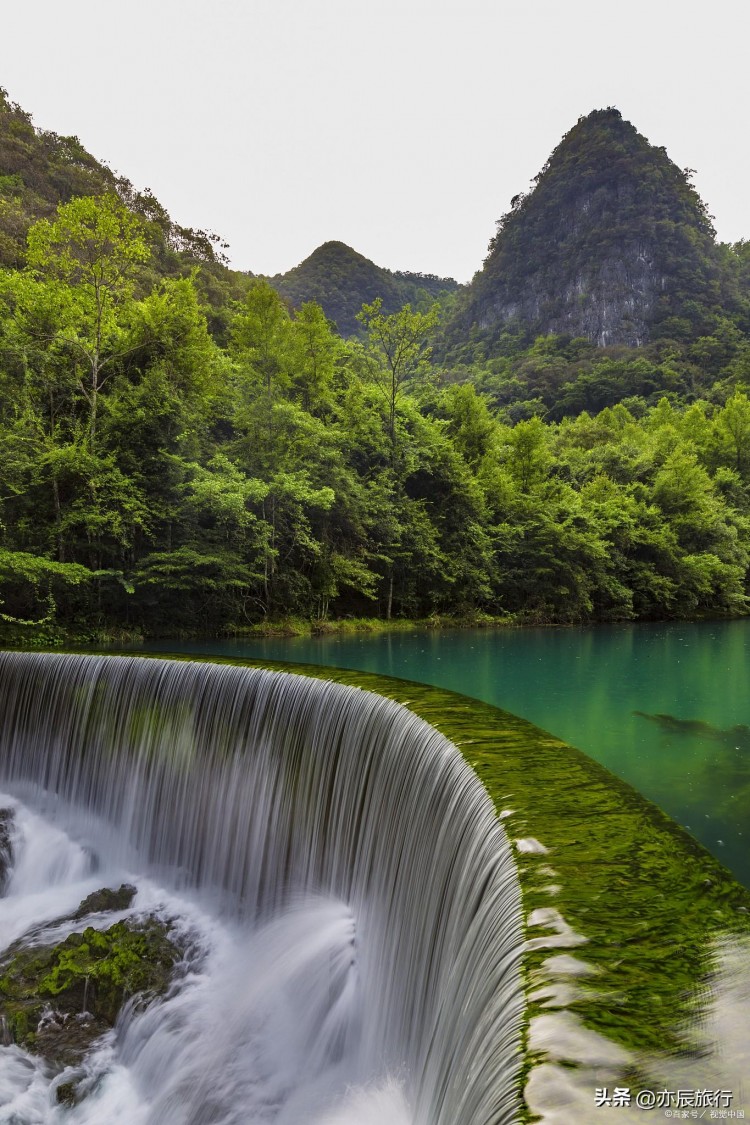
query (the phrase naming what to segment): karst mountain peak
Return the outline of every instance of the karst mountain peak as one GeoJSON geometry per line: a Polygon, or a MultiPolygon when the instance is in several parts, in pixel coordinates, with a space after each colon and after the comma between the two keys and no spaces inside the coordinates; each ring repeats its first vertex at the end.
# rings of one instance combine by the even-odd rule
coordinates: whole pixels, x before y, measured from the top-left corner
{"type": "Polygon", "coordinates": [[[663,147],[653,146],[615,107],[607,107],[582,116],[554,150],[528,193],[514,196],[509,210],[500,220],[483,266],[473,279],[461,317],[464,329],[473,326],[491,337],[511,326],[521,325],[535,333],[583,336],[602,346],[617,344],[638,346],[670,327],[669,322],[682,316],[686,301],[709,306],[721,299],[718,255],[710,216],[690,181],[691,170],[678,168],[663,147]]]}

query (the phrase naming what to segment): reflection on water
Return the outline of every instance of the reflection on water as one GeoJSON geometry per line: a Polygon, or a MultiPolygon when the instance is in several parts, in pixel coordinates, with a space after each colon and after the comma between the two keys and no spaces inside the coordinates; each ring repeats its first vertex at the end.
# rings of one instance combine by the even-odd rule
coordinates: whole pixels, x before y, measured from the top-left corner
{"type": "Polygon", "coordinates": [[[270,638],[256,641],[163,643],[161,649],[260,659],[287,660],[361,669],[447,687],[517,713],[579,747],[663,807],[750,887],[750,691],[750,621],[678,623],[575,628],[479,630],[302,638],[270,638]]]}

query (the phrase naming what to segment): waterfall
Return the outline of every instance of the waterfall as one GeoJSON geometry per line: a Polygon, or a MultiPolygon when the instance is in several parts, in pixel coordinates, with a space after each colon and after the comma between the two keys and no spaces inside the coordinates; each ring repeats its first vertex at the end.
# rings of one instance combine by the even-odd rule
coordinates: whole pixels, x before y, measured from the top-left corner
{"type": "MultiPolygon", "coordinates": [[[[246,668],[142,658],[0,653],[0,790],[18,805],[18,855],[0,906],[28,920],[29,873],[21,877],[24,854],[39,883],[41,862],[27,859],[50,833],[63,834],[76,861],[54,863],[41,882],[50,888],[49,918],[60,912],[51,890],[80,869],[80,855],[91,857],[89,880],[124,871],[139,885],[139,897],[159,894],[203,927],[210,954],[174,995],[122,1020],[99,1065],[106,1071],[95,1096],[128,1106],[118,1119],[132,1123],[322,1125],[499,1125],[517,1120],[522,999],[518,963],[521,944],[519,889],[511,850],[483,787],[452,744],[404,707],[374,694],[324,681],[246,668]]],[[[64,1120],[103,1122],[83,1104],[64,1120]]],[[[0,1102],[3,1054],[18,1048],[0,1048],[0,1102]]],[[[46,896],[36,888],[34,910],[46,896]]]]}

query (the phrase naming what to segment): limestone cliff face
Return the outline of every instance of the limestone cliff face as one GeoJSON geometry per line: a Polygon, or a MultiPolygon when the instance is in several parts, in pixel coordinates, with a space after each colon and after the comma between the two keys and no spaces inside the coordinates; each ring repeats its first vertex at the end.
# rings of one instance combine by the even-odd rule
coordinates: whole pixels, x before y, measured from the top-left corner
{"type": "Polygon", "coordinates": [[[638,347],[646,342],[658,299],[665,291],[667,279],[660,273],[653,246],[645,241],[634,240],[623,245],[594,264],[575,271],[560,281],[560,288],[555,293],[548,293],[543,276],[529,276],[522,292],[512,295],[501,291],[478,304],[476,322],[480,329],[488,329],[514,320],[533,327],[537,332],[586,337],[601,346],[620,343],[638,347]]]}
{"type": "Polygon", "coordinates": [[[719,274],[713,230],[703,205],[689,182],[689,176],[670,161],[664,150],[652,147],[616,109],[596,111],[579,121],[553,153],[528,195],[514,198],[511,210],[500,222],[482,270],[473,279],[462,317],[464,331],[474,326],[490,337],[515,324],[532,334],[582,335],[603,346],[615,344],[642,345],[659,325],[677,316],[688,299],[710,305],[719,295],[719,274]]]}

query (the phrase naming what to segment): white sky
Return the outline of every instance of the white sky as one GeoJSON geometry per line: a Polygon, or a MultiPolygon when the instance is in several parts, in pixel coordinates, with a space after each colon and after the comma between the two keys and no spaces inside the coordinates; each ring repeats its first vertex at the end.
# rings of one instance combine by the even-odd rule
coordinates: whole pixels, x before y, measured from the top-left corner
{"type": "Polygon", "coordinates": [[[123,0],[4,0],[0,8],[0,82],[40,127],[78,136],[90,151],[141,188],[148,186],[180,224],[214,229],[229,242],[233,266],[263,273],[285,272],[327,239],[342,240],[383,266],[449,275],[466,282],[481,264],[496,222],[516,193],[525,190],[565,131],[590,110],[614,104],[653,144],[664,145],[677,164],[696,168],[695,185],[706,201],[722,241],[750,237],[748,120],[750,80],[746,56],[750,19],[741,0],[713,0],[710,6],[689,0],[462,0],[123,0]]]}

